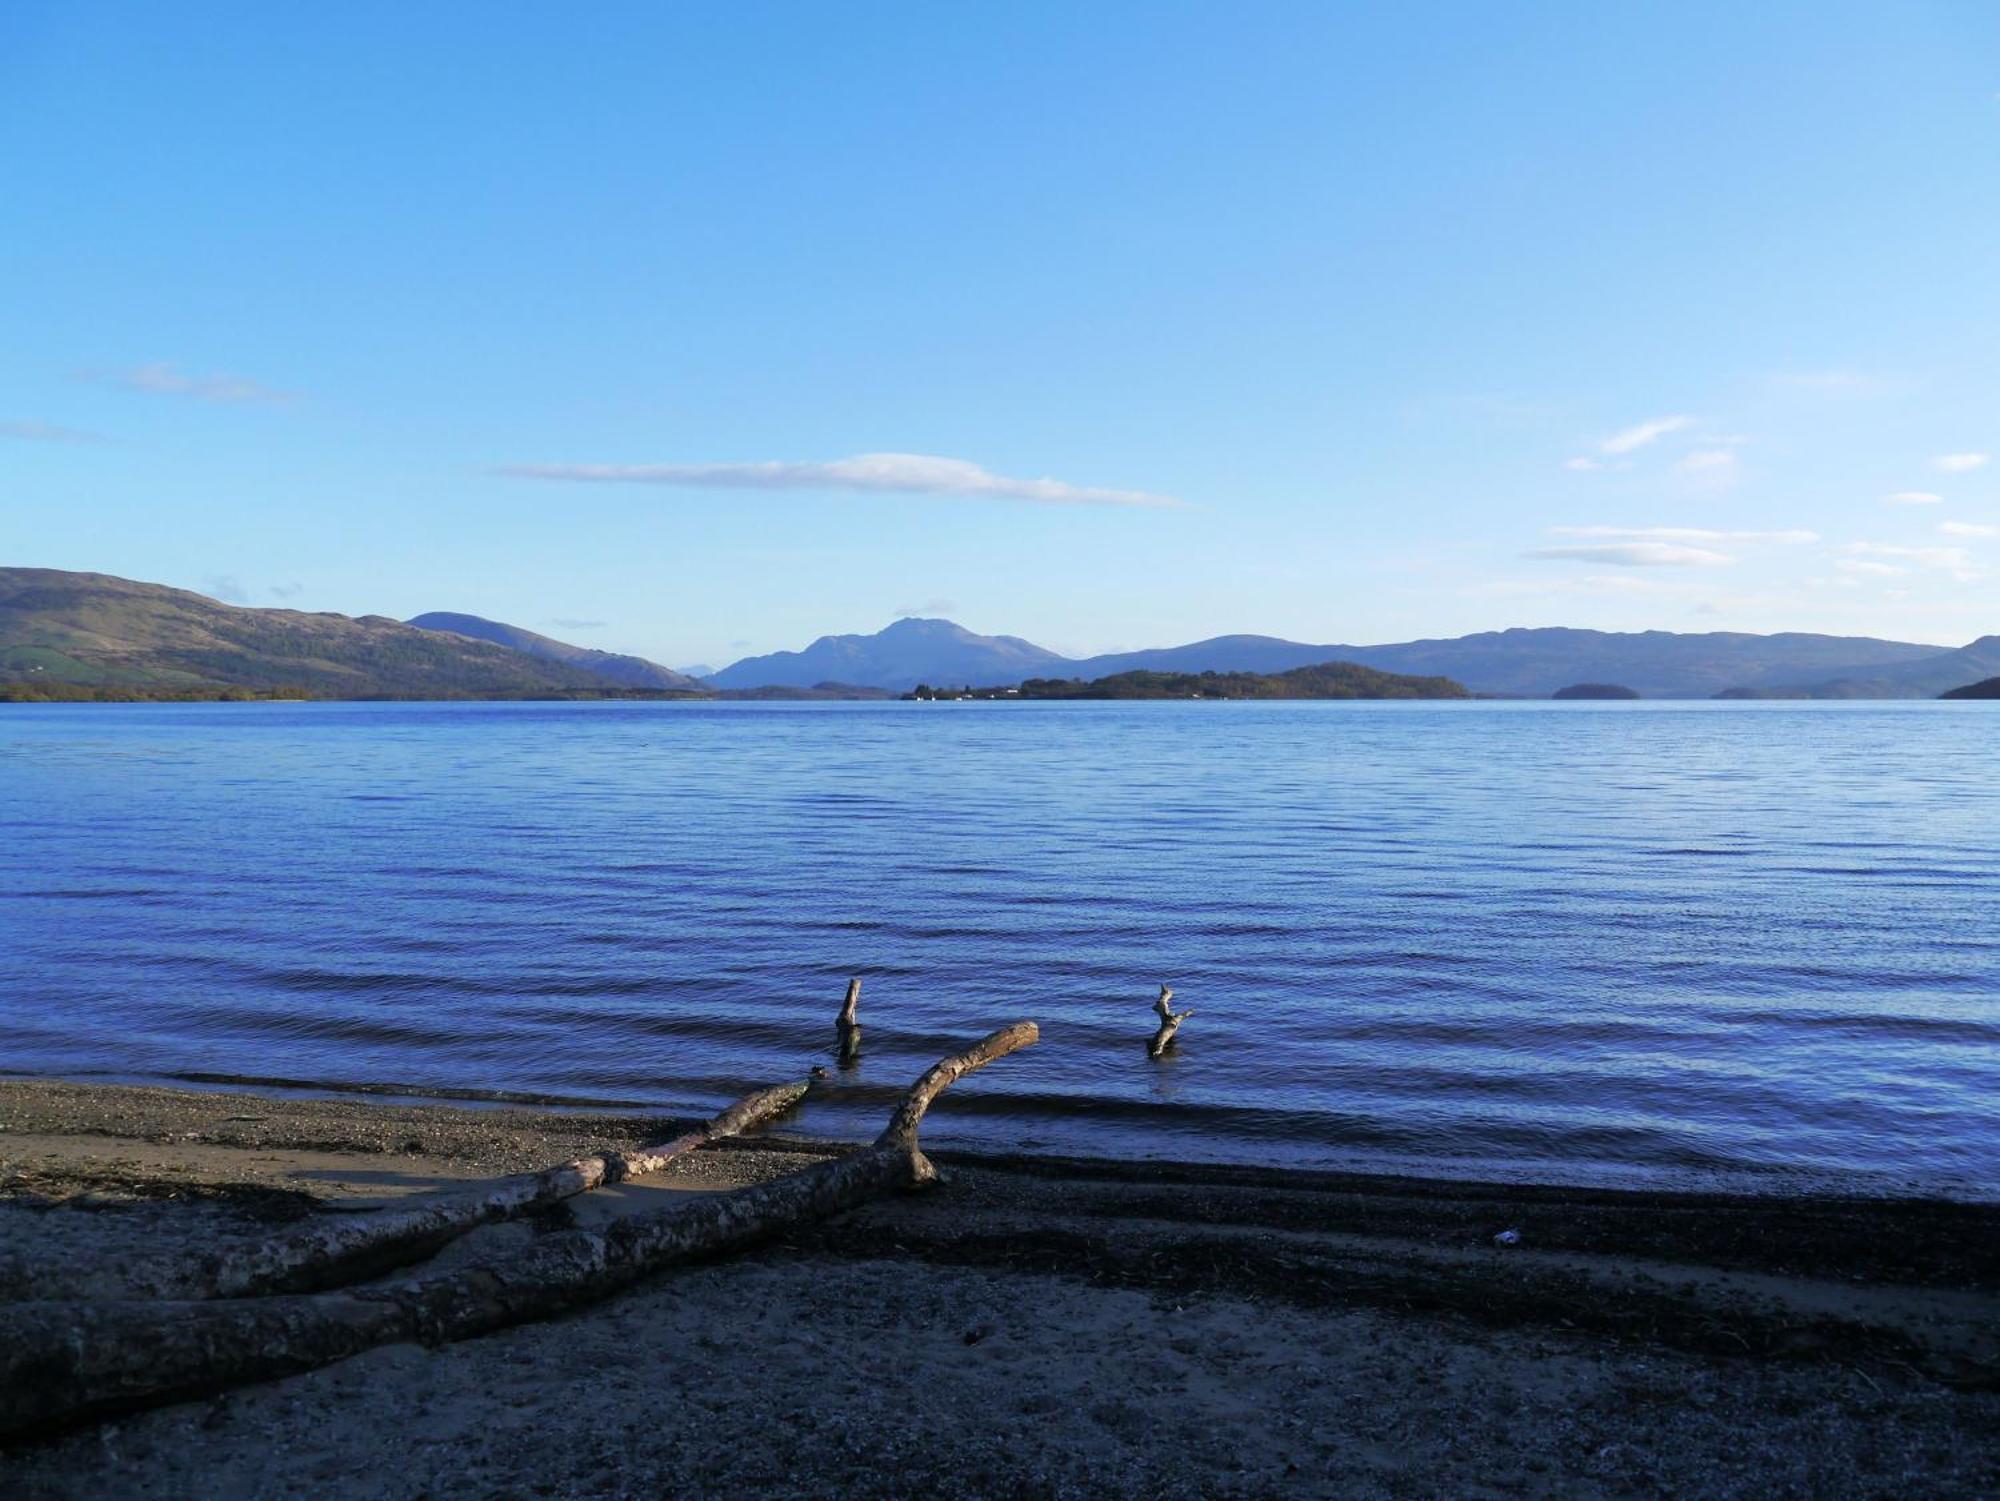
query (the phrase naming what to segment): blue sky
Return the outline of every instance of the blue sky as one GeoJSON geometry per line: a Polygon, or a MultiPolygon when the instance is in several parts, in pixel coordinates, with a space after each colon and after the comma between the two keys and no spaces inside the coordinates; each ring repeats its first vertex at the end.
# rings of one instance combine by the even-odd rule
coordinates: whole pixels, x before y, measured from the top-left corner
{"type": "Polygon", "coordinates": [[[460,609],[671,662],[719,662],[921,612],[1079,652],[1165,644],[1230,630],[1360,642],[1518,625],[1841,631],[1956,643],[1999,627],[2000,445],[2000,9],[1987,4],[1341,5],[142,6],[13,0],[0,27],[0,560],[150,578],[251,603],[397,615],[460,609]]]}

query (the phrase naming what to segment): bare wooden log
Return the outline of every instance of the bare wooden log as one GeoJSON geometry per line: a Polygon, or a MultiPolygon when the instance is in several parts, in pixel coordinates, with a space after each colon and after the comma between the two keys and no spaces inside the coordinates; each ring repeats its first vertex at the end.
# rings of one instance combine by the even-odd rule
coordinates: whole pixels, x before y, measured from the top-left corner
{"type": "Polygon", "coordinates": [[[837,1050],[839,1062],[845,1066],[858,1059],[861,1049],[861,1028],[856,1018],[861,982],[860,976],[850,978],[843,1007],[836,1020],[837,1050]]]}
{"type": "Polygon", "coordinates": [[[876,1149],[899,1149],[918,1156],[917,1132],[924,1115],[937,1096],[961,1076],[1038,1041],[1038,1028],[1034,1022],[1021,1022],[994,1032],[971,1047],[932,1066],[908,1090],[875,1144],[876,1149]]]}
{"type": "Polygon", "coordinates": [[[186,1256],[120,1272],[112,1296],[186,1300],[314,1291],[353,1282],[429,1256],[476,1227],[545,1206],[601,1186],[657,1172],[704,1144],[733,1136],[772,1119],[798,1103],[809,1092],[809,1080],[755,1090],[693,1130],[625,1152],[612,1151],[585,1157],[535,1173],[514,1176],[467,1191],[431,1196],[366,1215],[316,1222],[267,1239],[226,1243],[186,1256]]]}
{"type": "Polygon", "coordinates": [[[923,1114],[939,1092],[967,1072],[1038,1040],[1036,1025],[1021,1022],[934,1066],[913,1086],[874,1145],[750,1188],[697,1197],[684,1206],[623,1217],[602,1229],[553,1232],[501,1264],[441,1272],[395,1284],[299,1295],[190,1302],[29,1302],[0,1306],[0,1437],[40,1431],[96,1415],[151,1405],[317,1367],[383,1343],[408,1339],[438,1344],[552,1314],[601,1297],[666,1267],[736,1249],[794,1226],[936,1178],[916,1139],[923,1114]]]}
{"type": "Polygon", "coordinates": [[[1148,1045],[1148,1057],[1158,1059],[1174,1041],[1177,1032],[1184,1021],[1193,1014],[1193,1008],[1177,1013],[1171,1011],[1172,989],[1163,984],[1154,1009],[1159,1018],[1157,1030],[1148,1045]]]}

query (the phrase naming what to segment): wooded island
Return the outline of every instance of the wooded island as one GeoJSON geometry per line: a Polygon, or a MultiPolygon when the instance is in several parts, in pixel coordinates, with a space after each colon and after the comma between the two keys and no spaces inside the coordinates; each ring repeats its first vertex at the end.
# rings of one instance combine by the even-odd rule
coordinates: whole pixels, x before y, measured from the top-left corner
{"type": "Polygon", "coordinates": [[[1345,662],[1329,662],[1279,673],[1130,671],[1092,680],[1029,678],[1016,687],[950,688],[919,684],[906,698],[916,700],[943,699],[1295,699],[1469,699],[1475,696],[1461,684],[1447,677],[1400,675],[1345,662]]]}

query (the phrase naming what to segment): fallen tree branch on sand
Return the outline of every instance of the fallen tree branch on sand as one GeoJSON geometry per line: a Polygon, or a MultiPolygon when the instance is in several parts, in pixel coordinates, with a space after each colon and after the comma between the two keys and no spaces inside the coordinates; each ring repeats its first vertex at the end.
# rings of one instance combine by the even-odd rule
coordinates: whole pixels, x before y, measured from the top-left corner
{"type": "Polygon", "coordinates": [[[389,1284],[301,1295],[195,1301],[29,1302],[0,1306],[0,1439],[116,1410],[143,1407],[321,1366],[384,1343],[416,1339],[434,1345],[549,1315],[600,1298],[666,1267],[736,1249],[794,1226],[936,1178],[918,1145],[917,1130],[935,1096],[964,1074],[1037,1041],[1037,1025],[1026,1021],[991,1034],[965,1051],[938,1062],[910,1088],[875,1143],[858,1151],[752,1187],[696,1197],[684,1206],[623,1217],[600,1229],[548,1233],[508,1260],[389,1284]]]}
{"type": "Polygon", "coordinates": [[[86,1282],[75,1295],[184,1300],[246,1297],[285,1292],[309,1292],[340,1286],[424,1259],[479,1226],[539,1208],[608,1184],[655,1173],[706,1143],[728,1138],[771,1120],[798,1103],[809,1092],[809,1080],[755,1090],[692,1131],[625,1152],[605,1152],[461,1192],[444,1193],[367,1214],[324,1220],[265,1239],[228,1242],[185,1256],[136,1267],[108,1268],[95,1289],[86,1282]]]}

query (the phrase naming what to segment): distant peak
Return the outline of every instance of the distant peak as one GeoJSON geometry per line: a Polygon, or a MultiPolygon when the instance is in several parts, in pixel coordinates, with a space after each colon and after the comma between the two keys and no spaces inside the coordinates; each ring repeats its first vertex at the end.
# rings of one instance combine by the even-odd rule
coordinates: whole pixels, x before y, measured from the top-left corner
{"type": "Polygon", "coordinates": [[[964,627],[943,618],[908,616],[899,618],[876,634],[882,635],[899,634],[911,635],[970,634],[964,627]]]}

